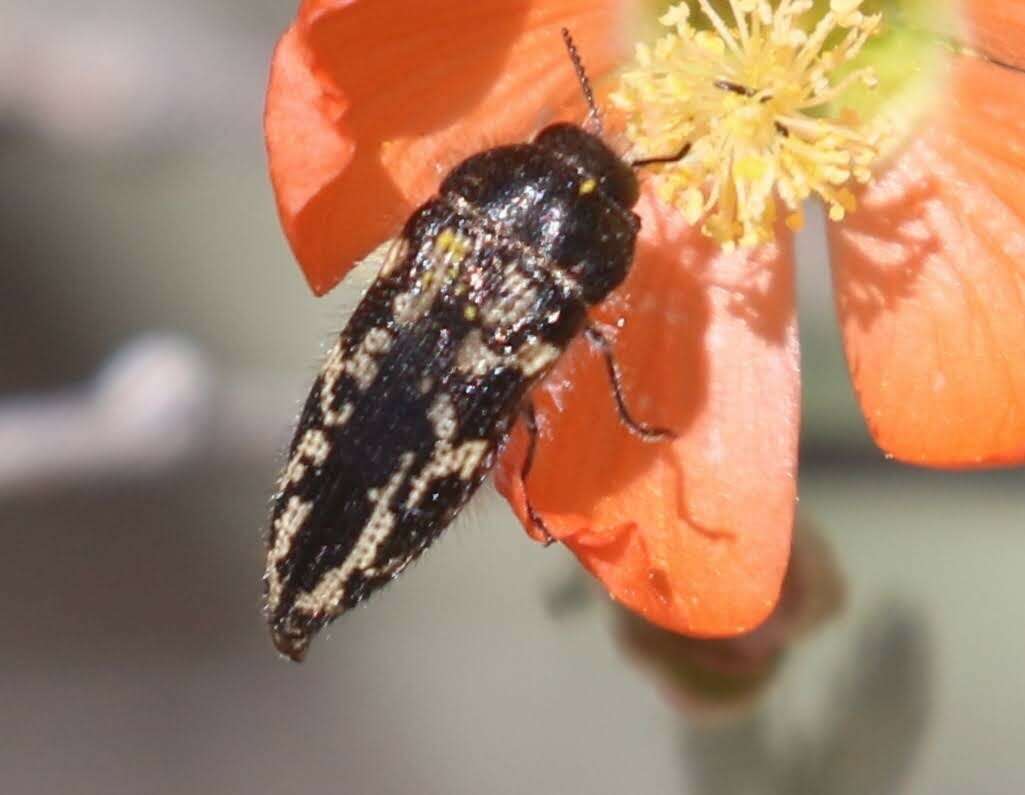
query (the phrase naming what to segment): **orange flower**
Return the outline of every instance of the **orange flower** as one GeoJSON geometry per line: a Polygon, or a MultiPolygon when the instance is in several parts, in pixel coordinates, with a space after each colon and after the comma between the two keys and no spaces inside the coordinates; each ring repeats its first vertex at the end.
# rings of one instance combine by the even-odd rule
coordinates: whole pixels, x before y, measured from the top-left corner
{"type": "MultiPolygon", "coordinates": [[[[497,467],[496,482],[535,539],[526,511],[526,494],[549,528],[621,602],[660,625],[689,634],[720,637],[755,627],[773,608],[785,570],[794,511],[799,392],[791,242],[785,227],[775,243],[725,253],[646,189],[637,209],[643,225],[633,270],[626,283],[593,314],[615,334],[615,350],[633,415],[677,431],[676,439],[659,444],[640,442],[619,421],[602,362],[586,342],[578,340],[534,396],[542,432],[528,483],[520,482],[526,435],[517,427],[497,467]]],[[[558,32],[570,28],[592,74],[601,75],[626,59],[633,11],[649,4],[624,0],[419,0],[306,0],[274,54],[265,121],[270,164],[282,225],[315,293],[330,290],[358,260],[395,232],[411,210],[434,192],[447,168],[482,148],[527,138],[579,93],[558,32]]],[[[970,467],[1021,462],[1025,455],[1025,76],[982,57],[952,53],[942,95],[871,184],[857,191],[858,209],[830,234],[838,304],[854,384],[873,435],[884,450],[902,460],[932,466],[970,467]]],[[[975,47],[1005,64],[1025,65],[1025,0],[971,0],[962,7],[975,47]]]]}

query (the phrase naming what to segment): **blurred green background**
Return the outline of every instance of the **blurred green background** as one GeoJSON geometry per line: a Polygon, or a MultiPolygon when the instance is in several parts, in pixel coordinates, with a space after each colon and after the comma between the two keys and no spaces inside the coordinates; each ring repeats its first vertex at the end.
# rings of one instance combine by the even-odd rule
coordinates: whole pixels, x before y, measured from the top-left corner
{"type": "Polygon", "coordinates": [[[820,216],[799,242],[805,412],[801,480],[802,538],[810,539],[784,615],[753,638],[726,644],[689,643],[638,625],[607,601],[562,548],[532,545],[497,496],[485,493],[427,557],[373,603],[338,622],[299,668],[275,657],[259,612],[267,502],[294,416],[328,341],[359,294],[356,286],[313,300],[282,238],[266,178],[259,124],[271,46],[294,12],[291,2],[0,1],[0,336],[0,534],[4,552],[0,591],[0,793],[265,793],[317,791],[387,793],[1015,793],[1025,791],[1025,642],[1022,638],[1025,556],[1021,471],[964,474],[916,471],[884,460],[868,440],[850,392],[834,319],[820,216]]]}

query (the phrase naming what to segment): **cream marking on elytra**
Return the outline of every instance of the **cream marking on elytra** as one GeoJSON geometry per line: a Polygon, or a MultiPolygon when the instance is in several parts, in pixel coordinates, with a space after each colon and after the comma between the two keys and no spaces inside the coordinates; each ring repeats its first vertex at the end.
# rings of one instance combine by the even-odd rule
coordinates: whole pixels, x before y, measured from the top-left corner
{"type": "Polygon", "coordinates": [[[582,294],[582,287],[577,279],[566,272],[558,268],[554,268],[547,271],[551,277],[560,287],[567,296],[578,297],[582,294]]]}
{"type": "Polygon", "coordinates": [[[554,363],[562,353],[561,349],[550,343],[542,341],[535,341],[522,346],[516,353],[515,360],[525,377],[531,378],[542,372],[554,363]]]}
{"type": "Polygon", "coordinates": [[[391,506],[392,499],[405,480],[407,472],[414,459],[413,453],[405,453],[401,458],[399,467],[382,489],[368,489],[367,497],[374,507],[353,548],[341,565],[326,572],[312,591],[299,594],[295,600],[295,608],[315,616],[331,615],[345,598],[345,585],[354,571],[366,571],[371,567],[380,546],[394,530],[397,518],[391,506]]]}
{"type": "Polygon", "coordinates": [[[449,440],[441,439],[435,444],[430,458],[413,480],[410,492],[405,503],[407,508],[414,508],[428,491],[434,481],[455,474],[461,479],[468,480],[472,478],[488,449],[489,442],[485,439],[470,440],[455,447],[449,440]]]}
{"type": "Polygon", "coordinates": [[[283,473],[279,483],[279,490],[282,491],[293,483],[298,483],[305,477],[307,466],[303,463],[302,456],[294,455],[289,461],[283,473]]]}
{"type": "Polygon", "coordinates": [[[325,426],[341,426],[347,423],[354,412],[354,405],[350,402],[345,402],[337,412],[329,409],[323,411],[325,426]]]}
{"type": "Polygon", "coordinates": [[[387,353],[393,343],[393,338],[390,332],[386,329],[377,327],[368,330],[365,335],[361,346],[369,353],[373,355],[379,355],[387,353]]]}
{"type": "Polygon", "coordinates": [[[338,339],[332,348],[321,370],[320,406],[322,414],[327,415],[334,400],[337,384],[344,370],[345,364],[341,340],[338,339]]]}
{"type": "Polygon", "coordinates": [[[321,466],[327,459],[330,449],[330,445],[325,434],[319,429],[308,429],[296,447],[290,460],[283,474],[280,485],[282,490],[293,483],[299,483],[305,475],[307,470],[307,464],[311,463],[315,466],[321,466]]]}
{"type": "Polygon", "coordinates": [[[322,465],[326,460],[330,451],[330,444],[322,430],[316,429],[308,429],[296,449],[295,455],[307,458],[316,466],[322,465]]]}
{"type": "Polygon", "coordinates": [[[499,300],[486,307],[482,315],[484,322],[490,325],[511,325],[525,317],[530,316],[531,309],[538,301],[538,293],[531,278],[521,271],[518,263],[512,263],[504,270],[502,283],[499,289],[499,300]]]}
{"type": "Polygon", "coordinates": [[[284,510],[273,524],[274,542],[268,556],[266,575],[268,585],[267,596],[268,611],[274,612],[281,597],[282,583],[276,565],[287,556],[293,539],[300,530],[313,509],[313,502],[305,501],[296,496],[291,496],[284,510]]]}
{"type": "Polygon", "coordinates": [[[345,363],[345,372],[352,377],[360,391],[367,391],[377,377],[379,368],[374,356],[361,346],[345,363]]]}
{"type": "Polygon", "coordinates": [[[393,336],[384,328],[372,328],[365,335],[359,346],[351,357],[344,362],[344,371],[352,377],[361,391],[366,391],[377,377],[379,370],[377,357],[387,353],[393,343],[393,336]]]}
{"type": "Polygon", "coordinates": [[[394,577],[400,573],[412,562],[413,557],[401,556],[399,557],[390,559],[379,566],[374,566],[368,567],[365,571],[365,575],[369,577],[377,577],[381,576],[394,577]]]}
{"type": "Polygon", "coordinates": [[[417,314],[415,310],[414,305],[417,299],[415,295],[409,292],[401,292],[394,297],[392,304],[392,312],[397,321],[401,323],[409,323],[417,314]]]}
{"type": "Polygon", "coordinates": [[[494,371],[498,367],[507,361],[507,357],[493,351],[486,343],[480,329],[474,328],[467,333],[460,345],[455,358],[455,367],[458,372],[479,377],[483,377],[494,371]]]}
{"type": "Polygon", "coordinates": [[[427,415],[437,438],[450,441],[455,437],[458,430],[458,422],[456,410],[453,401],[447,394],[439,393],[429,408],[427,415]]]}

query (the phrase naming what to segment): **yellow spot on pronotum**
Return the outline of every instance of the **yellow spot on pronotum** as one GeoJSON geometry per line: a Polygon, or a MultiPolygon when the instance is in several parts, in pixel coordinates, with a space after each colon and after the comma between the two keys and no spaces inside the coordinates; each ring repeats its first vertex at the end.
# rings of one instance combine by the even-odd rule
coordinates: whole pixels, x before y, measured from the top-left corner
{"type": "Polygon", "coordinates": [[[593,178],[589,178],[581,182],[579,188],[579,195],[586,195],[594,192],[597,186],[597,181],[593,178]]]}
{"type": "Polygon", "coordinates": [[[476,306],[471,304],[465,306],[463,312],[464,318],[469,321],[475,320],[478,316],[478,310],[476,306]]]}
{"type": "Polygon", "coordinates": [[[871,139],[852,110],[826,115],[848,88],[858,82],[873,87],[877,79],[870,68],[846,68],[842,78],[835,73],[853,61],[880,25],[882,16],[862,13],[862,0],[830,0],[829,9],[814,26],[802,27],[803,18],[815,5],[812,0],[728,0],[734,23],[728,25],[708,0],[695,0],[706,22],[700,30],[693,25],[687,3],[673,5],[660,21],[671,30],[652,46],[638,45],[635,63],[625,74],[611,100],[628,114],[627,133],[640,157],[679,150],[686,141],[692,146],[682,160],[658,166],[657,194],[725,246],[759,244],[773,239],[777,196],[788,207],[786,222],[792,229],[801,225],[800,204],[814,193],[826,201],[831,218],[839,220],[856,207],[848,182],[868,182],[871,162],[878,156],[877,137],[871,139]]]}

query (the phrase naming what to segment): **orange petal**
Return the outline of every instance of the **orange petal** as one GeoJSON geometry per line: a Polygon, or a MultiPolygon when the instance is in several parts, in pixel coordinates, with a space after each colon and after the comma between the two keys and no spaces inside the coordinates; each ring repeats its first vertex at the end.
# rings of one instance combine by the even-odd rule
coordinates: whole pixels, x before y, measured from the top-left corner
{"type": "Polygon", "coordinates": [[[968,39],[973,45],[990,57],[1005,63],[1025,68],[1025,0],[963,0],[963,12],[969,26],[968,39]]]}
{"type": "Polygon", "coordinates": [[[1025,75],[974,58],[960,58],[953,64],[949,99],[921,128],[921,134],[860,197],[861,208],[831,234],[837,297],[850,369],[868,424],[879,446],[898,458],[914,463],[946,467],[981,466],[1025,461],[1025,164],[1025,75]]]}
{"type": "Polygon", "coordinates": [[[267,99],[266,130],[271,173],[286,234],[313,290],[320,295],[335,285],[359,259],[396,232],[411,210],[435,191],[443,174],[460,160],[480,149],[525,138],[579,90],[559,32],[562,26],[570,27],[589,69],[596,75],[613,67],[624,50],[621,19],[625,0],[482,0],[473,4],[455,0],[420,0],[416,3],[355,0],[307,0],[275,53],[267,99]]]}
{"type": "Polygon", "coordinates": [[[275,191],[279,215],[285,232],[314,292],[321,294],[333,285],[352,261],[352,255],[343,260],[336,256],[340,248],[338,230],[330,226],[332,218],[324,216],[324,204],[318,200],[352,161],[355,148],[354,140],[341,121],[344,111],[344,100],[325,92],[310,70],[310,54],[296,26],[292,26],[280,40],[274,54],[266,104],[264,123],[270,174],[275,191]],[[333,278],[324,273],[324,263],[339,263],[339,275],[333,278]],[[312,235],[306,231],[312,228],[324,229],[324,234],[312,235]]]}
{"type": "MultiPolygon", "coordinates": [[[[626,428],[618,415],[603,361],[584,338],[580,338],[533,396],[541,431],[526,493],[552,535],[565,543],[617,600],[654,622],[675,631],[704,636],[740,634],[759,624],[776,603],[787,560],[795,500],[795,475],[799,410],[798,355],[790,242],[751,253],[723,255],[712,242],[686,226],[675,211],[661,206],[646,193],[639,210],[644,224],[636,262],[628,281],[601,307],[597,318],[613,333],[627,407],[637,420],[676,431],[674,440],[656,443],[641,441],[626,428]]],[[[495,482],[530,531],[521,472],[527,433],[518,426],[500,460],[495,482]]]]}

